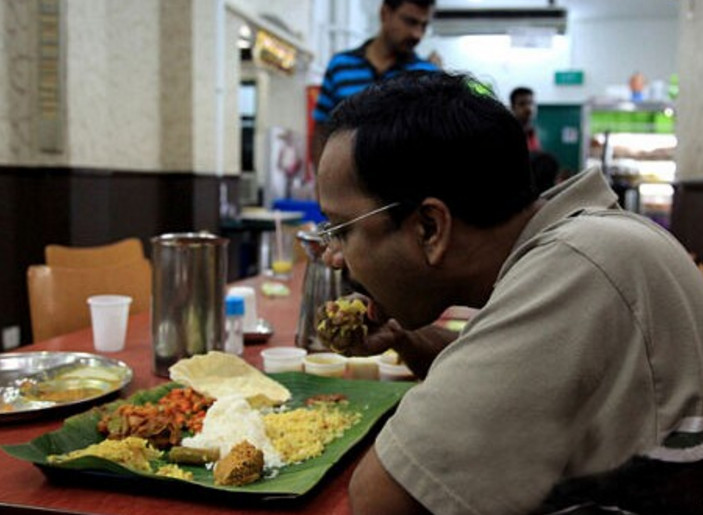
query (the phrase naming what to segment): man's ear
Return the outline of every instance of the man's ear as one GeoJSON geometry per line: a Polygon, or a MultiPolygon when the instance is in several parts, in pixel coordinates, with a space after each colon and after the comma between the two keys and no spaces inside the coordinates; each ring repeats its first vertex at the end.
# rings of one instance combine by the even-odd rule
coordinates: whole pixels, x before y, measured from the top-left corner
{"type": "Polygon", "coordinates": [[[421,204],[417,210],[418,216],[417,233],[418,239],[418,243],[422,246],[427,264],[431,266],[436,266],[441,262],[446,252],[449,245],[451,235],[452,217],[448,206],[442,201],[433,197],[427,197],[421,204]]]}

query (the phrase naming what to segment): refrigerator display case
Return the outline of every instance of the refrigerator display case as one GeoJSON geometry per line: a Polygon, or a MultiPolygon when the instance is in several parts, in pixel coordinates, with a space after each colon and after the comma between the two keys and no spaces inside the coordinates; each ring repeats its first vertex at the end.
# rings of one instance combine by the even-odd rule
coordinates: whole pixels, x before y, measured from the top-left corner
{"type": "Polygon", "coordinates": [[[677,143],[675,132],[675,112],[673,104],[664,102],[630,102],[596,103],[587,104],[588,132],[588,149],[586,165],[600,164],[625,208],[647,216],[668,228],[669,224],[676,167],[674,156],[677,143]]]}
{"type": "Polygon", "coordinates": [[[539,104],[535,122],[542,149],[552,154],[560,164],[560,169],[568,171],[568,175],[579,171],[584,167],[586,122],[583,104],[539,104]]]}

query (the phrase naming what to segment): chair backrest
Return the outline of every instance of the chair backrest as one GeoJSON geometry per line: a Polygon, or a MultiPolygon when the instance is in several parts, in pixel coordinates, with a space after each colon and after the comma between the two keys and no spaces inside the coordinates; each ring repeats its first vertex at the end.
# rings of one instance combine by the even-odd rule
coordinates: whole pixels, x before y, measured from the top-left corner
{"type": "Polygon", "coordinates": [[[108,267],[77,268],[43,265],[33,265],[28,268],[27,277],[32,331],[34,341],[40,341],[90,326],[91,322],[87,298],[92,295],[101,294],[111,294],[130,295],[133,300],[130,307],[130,314],[149,311],[151,299],[151,265],[148,259],[143,259],[108,267]]]}
{"type": "Polygon", "coordinates": [[[46,245],[45,250],[45,261],[47,265],[54,266],[73,267],[77,268],[110,266],[142,259],[145,257],[142,241],[137,238],[127,238],[116,242],[100,246],[84,247],[74,247],[54,244],[46,245]]]}

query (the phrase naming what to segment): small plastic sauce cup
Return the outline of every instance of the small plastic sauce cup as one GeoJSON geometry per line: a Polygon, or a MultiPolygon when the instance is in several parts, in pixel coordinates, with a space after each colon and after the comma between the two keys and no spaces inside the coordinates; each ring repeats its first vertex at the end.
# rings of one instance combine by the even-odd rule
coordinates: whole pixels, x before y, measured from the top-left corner
{"type": "Polygon", "coordinates": [[[349,371],[349,376],[354,379],[379,380],[379,372],[378,357],[374,356],[369,356],[367,357],[352,357],[348,358],[347,366],[349,371]]]}
{"type": "Polygon", "coordinates": [[[273,373],[293,371],[303,371],[303,360],[307,354],[307,350],[296,347],[273,347],[261,350],[261,355],[263,359],[263,367],[265,372],[269,373],[273,373]]]}
{"type": "Polygon", "coordinates": [[[306,373],[322,376],[331,377],[344,377],[347,365],[347,358],[339,354],[322,352],[307,355],[304,359],[304,369],[306,373]]]}
{"type": "Polygon", "coordinates": [[[384,354],[377,357],[377,360],[379,372],[379,379],[382,381],[414,381],[416,378],[411,370],[404,364],[395,362],[396,356],[384,354]]]}

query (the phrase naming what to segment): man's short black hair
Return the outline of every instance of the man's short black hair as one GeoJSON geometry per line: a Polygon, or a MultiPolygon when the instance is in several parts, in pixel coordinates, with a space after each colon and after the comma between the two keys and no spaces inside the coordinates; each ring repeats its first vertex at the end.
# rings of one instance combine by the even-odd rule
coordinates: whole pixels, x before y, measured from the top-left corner
{"type": "Polygon", "coordinates": [[[423,8],[427,8],[435,6],[435,0],[384,0],[383,4],[389,7],[394,10],[401,6],[402,4],[407,3],[411,3],[423,8]]]}
{"type": "MultiPolygon", "coordinates": [[[[379,82],[345,100],[333,111],[329,126],[331,138],[339,131],[354,131],[353,155],[355,168],[362,188],[383,203],[399,201],[411,209],[428,197],[438,197],[447,204],[454,215],[475,226],[488,227],[502,223],[529,205],[537,196],[530,171],[529,156],[523,129],[512,113],[499,101],[488,93],[489,89],[471,77],[440,72],[407,72],[396,77],[379,82]]],[[[390,213],[400,218],[409,211],[397,208],[390,213]]]]}
{"type": "Polygon", "coordinates": [[[534,91],[530,88],[521,86],[513,89],[511,92],[509,97],[511,106],[514,106],[516,103],[518,98],[524,96],[534,96],[534,91]]]}

